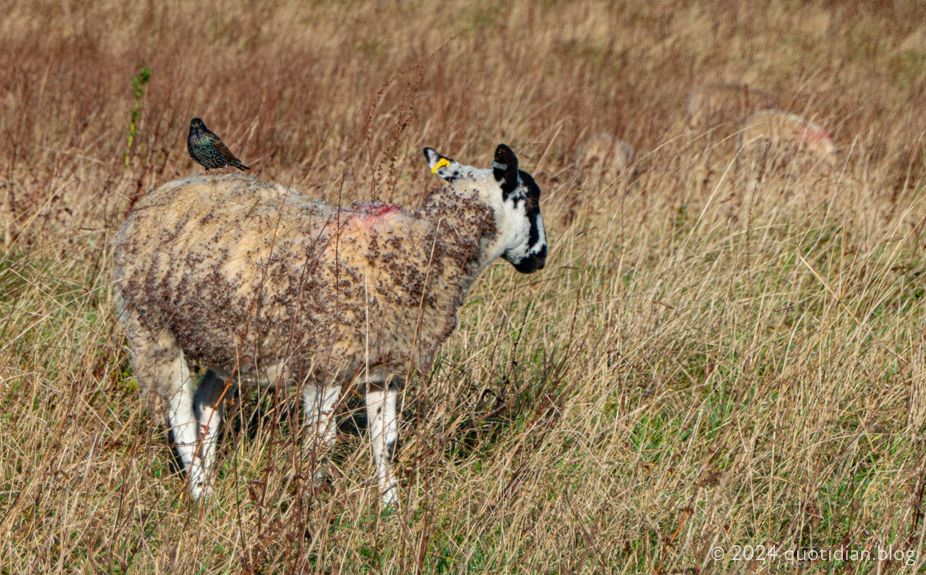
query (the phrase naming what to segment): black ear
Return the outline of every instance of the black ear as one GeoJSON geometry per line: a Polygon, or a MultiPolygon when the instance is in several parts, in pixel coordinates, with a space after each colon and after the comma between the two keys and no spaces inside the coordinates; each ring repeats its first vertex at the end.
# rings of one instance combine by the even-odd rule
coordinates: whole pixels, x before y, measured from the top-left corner
{"type": "Polygon", "coordinates": [[[506,144],[499,144],[495,152],[493,164],[493,169],[495,178],[501,185],[503,193],[504,198],[518,187],[518,161],[513,151],[506,144]]]}

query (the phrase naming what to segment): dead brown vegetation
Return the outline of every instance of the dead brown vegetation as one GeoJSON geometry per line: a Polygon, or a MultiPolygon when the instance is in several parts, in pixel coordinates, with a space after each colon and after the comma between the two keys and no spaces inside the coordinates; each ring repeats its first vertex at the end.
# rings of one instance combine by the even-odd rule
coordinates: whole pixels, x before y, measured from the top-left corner
{"type": "Polygon", "coordinates": [[[923,345],[926,57],[923,5],[912,0],[872,3],[592,2],[398,2],[128,3],[11,2],[0,21],[0,221],[4,235],[0,271],[0,566],[4,573],[690,572],[796,569],[793,564],[713,561],[710,548],[761,544],[785,549],[888,546],[916,551],[916,563],[819,563],[808,568],[861,572],[921,570],[924,563],[926,468],[926,356],[923,345]],[[260,176],[336,204],[374,198],[416,205],[435,182],[419,153],[424,144],[479,166],[498,142],[509,143],[541,185],[551,251],[545,271],[525,279],[498,265],[478,281],[434,370],[411,383],[405,397],[400,455],[402,509],[378,515],[368,447],[351,429],[350,405],[343,406],[337,477],[305,499],[295,499],[297,444],[280,420],[295,415],[291,399],[254,392],[234,399],[225,428],[221,485],[211,506],[189,503],[156,407],[139,401],[111,303],[112,237],[130,206],[154,186],[198,170],[184,149],[188,122],[198,115],[260,176]],[[682,110],[693,87],[711,81],[758,82],[788,109],[831,129],[841,162],[833,174],[768,179],[751,188],[737,177],[731,146],[686,134],[682,110]],[[633,143],[642,171],[633,187],[574,190],[571,161],[577,142],[595,132],[612,132],[633,143]],[[143,59],[152,69],[128,170],[124,165],[132,89],[143,59]]]}

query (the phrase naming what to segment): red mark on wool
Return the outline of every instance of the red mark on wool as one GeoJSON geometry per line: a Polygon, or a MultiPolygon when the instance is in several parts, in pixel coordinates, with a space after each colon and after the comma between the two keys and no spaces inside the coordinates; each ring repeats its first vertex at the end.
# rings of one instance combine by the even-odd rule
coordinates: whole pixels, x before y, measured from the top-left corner
{"type": "Polygon", "coordinates": [[[371,202],[373,203],[362,204],[357,207],[357,211],[362,213],[363,216],[368,217],[381,217],[390,213],[398,211],[401,211],[402,207],[396,204],[389,204],[377,202],[371,202]]]}
{"type": "Polygon", "coordinates": [[[396,204],[388,204],[376,202],[362,204],[356,203],[347,208],[342,208],[342,211],[347,213],[348,217],[342,222],[359,231],[363,230],[365,234],[370,232],[381,224],[391,221],[395,215],[401,214],[403,210],[401,206],[396,204]]]}
{"type": "Polygon", "coordinates": [[[817,142],[831,139],[831,135],[824,130],[820,129],[808,128],[803,132],[802,136],[802,140],[808,142],[817,142]]]}

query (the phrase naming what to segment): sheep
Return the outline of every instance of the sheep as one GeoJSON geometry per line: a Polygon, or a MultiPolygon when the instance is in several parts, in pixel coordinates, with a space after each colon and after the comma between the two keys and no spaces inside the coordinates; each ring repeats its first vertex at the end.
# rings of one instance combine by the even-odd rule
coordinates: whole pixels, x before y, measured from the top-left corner
{"type": "Polygon", "coordinates": [[[596,133],[583,140],[576,149],[574,156],[574,164],[579,173],[579,177],[584,181],[607,182],[616,182],[621,175],[628,181],[633,177],[633,171],[631,165],[634,153],[634,149],[632,145],[607,133],[596,133]]]}
{"type": "Polygon", "coordinates": [[[301,386],[310,442],[318,448],[333,445],[336,431],[332,415],[342,388],[355,385],[364,393],[378,482],[384,505],[397,502],[397,489],[391,466],[397,439],[397,394],[412,366],[426,372],[437,349],[456,327],[456,312],[479,273],[500,256],[525,275],[544,268],[547,247],[538,186],[530,175],[518,169],[518,159],[508,146],[500,144],[489,170],[465,166],[426,147],[424,153],[432,172],[450,184],[431,192],[416,212],[392,204],[370,203],[335,208],[288,189],[240,173],[217,177],[195,175],[163,185],[138,202],[116,235],[114,292],[119,319],[127,335],[134,371],[142,391],[166,399],[170,425],[194,500],[210,494],[221,401],[235,377],[258,385],[301,386]],[[190,364],[209,369],[197,389],[190,364]]]}
{"type": "Polygon", "coordinates": [[[746,84],[732,83],[708,83],[700,86],[693,91],[688,101],[687,114],[689,128],[696,131],[702,131],[714,128],[721,124],[730,122],[734,125],[738,124],[749,115],[757,111],[774,107],[775,99],[772,95],[766,92],[753,89],[746,84]]]}
{"type": "Polygon", "coordinates": [[[765,172],[790,167],[794,172],[803,173],[814,171],[827,171],[835,167],[837,161],[836,148],[831,136],[825,129],[798,116],[777,110],[766,110],[754,114],[745,121],[737,137],[737,146],[741,164],[760,168],[765,172]]]}

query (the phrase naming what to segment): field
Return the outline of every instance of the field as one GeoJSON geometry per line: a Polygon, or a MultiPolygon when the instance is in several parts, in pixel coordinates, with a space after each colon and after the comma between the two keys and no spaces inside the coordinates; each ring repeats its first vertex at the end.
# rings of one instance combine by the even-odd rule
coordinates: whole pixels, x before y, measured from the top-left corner
{"type": "Polygon", "coordinates": [[[373,1],[149,2],[12,0],[0,20],[0,509],[0,573],[816,573],[912,573],[926,570],[926,233],[926,6],[915,0],[856,2],[773,0],[474,2],[373,1]],[[413,379],[404,392],[398,468],[402,505],[390,512],[377,504],[372,458],[359,400],[349,393],[339,408],[340,440],[331,455],[332,480],[316,487],[305,481],[296,403],[286,394],[248,388],[227,405],[214,499],[191,503],[168,436],[164,405],[140,396],[112,298],[113,236],[134,202],[159,185],[201,170],[185,152],[188,124],[200,116],[261,179],[289,185],[335,204],[371,199],[415,206],[438,184],[420,152],[427,145],[466,164],[487,167],[498,142],[508,143],[540,184],[550,252],[545,269],[527,277],[497,262],[477,281],[433,370],[413,379]],[[685,103],[694,87],[708,81],[740,81],[775,94],[782,107],[828,128],[838,148],[835,170],[776,170],[756,184],[739,166],[732,137],[687,129],[685,103]],[[596,132],[611,132],[633,144],[637,173],[633,180],[582,180],[572,162],[577,144],[596,132]]]}

